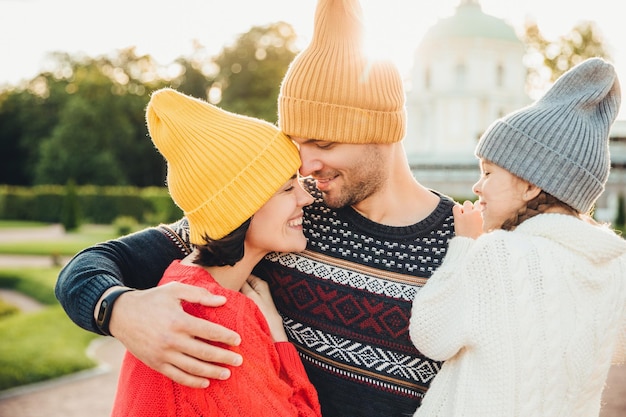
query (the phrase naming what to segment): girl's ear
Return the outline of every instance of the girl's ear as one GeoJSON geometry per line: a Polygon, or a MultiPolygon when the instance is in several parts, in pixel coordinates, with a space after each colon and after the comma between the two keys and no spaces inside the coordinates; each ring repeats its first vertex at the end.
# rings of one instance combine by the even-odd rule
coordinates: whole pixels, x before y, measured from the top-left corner
{"type": "Polygon", "coordinates": [[[524,201],[528,202],[536,197],[541,193],[542,189],[530,183],[527,183],[525,193],[524,191],[523,197],[524,201]]]}

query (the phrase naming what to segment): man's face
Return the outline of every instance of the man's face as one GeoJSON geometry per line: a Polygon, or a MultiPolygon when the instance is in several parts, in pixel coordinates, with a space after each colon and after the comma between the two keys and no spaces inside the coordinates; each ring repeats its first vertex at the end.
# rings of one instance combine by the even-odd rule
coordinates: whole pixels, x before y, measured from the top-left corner
{"type": "Polygon", "coordinates": [[[332,208],[339,208],[358,204],[378,191],[387,179],[388,172],[380,145],[374,144],[346,144],[302,138],[292,138],[299,147],[302,164],[300,170],[300,174],[305,177],[309,176],[315,179],[317,187],[322,193],[326,204],[332,208]]]}

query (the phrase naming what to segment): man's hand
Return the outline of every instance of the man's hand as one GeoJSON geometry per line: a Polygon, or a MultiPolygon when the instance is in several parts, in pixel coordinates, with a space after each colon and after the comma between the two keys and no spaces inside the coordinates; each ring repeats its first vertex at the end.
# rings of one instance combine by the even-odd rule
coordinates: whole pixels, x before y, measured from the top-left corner
{"type": "Polygon", "coordinates": [[[202,339],[234,346],[239,345],[241,336],[227,328],[193,316],[185,312],[181,305],[181,300],[213,307],[221,306],[227,301],[224,297],[211,295],[206,289],[174,282],[166,285],[144,290],[127,292],[119,297],[114,306],[109,327],[112,335],[121,341],[130,352],[148,366],[181,384],[194,388],[203,388],[209,386],[209,379],[227,379],[231,372],[221,364],[239,366],[243,360],[241,355],[226,349],[217,347],[198,339],[202,339]]]}
{"type": "Polygon", "coordinates": [[[465,201],[462,205],[458,204],[453,207],[453,211],[455,227],[455,234],[458,236],[462,236],[477,239],[483,232],[483,223],[480,210],[475,204],[470,201],[465,201]]]}

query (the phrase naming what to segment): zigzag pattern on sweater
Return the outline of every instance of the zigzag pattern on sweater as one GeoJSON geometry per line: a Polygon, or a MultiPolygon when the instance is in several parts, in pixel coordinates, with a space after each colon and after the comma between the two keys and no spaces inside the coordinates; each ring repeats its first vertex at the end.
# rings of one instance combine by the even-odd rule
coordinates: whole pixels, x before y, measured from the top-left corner
{"type": "Polygon", "coordinates": [[[354,264],[338,266],[338,259],[325,259],[324,255],[306,251],[299,254],[273,254],[265,259],[283,267],[264,267],[279,311],[286,312],[284,323],[291,340],[296,344],[304,361],[323,368],[332,374],[370,386],[380,386],[386,390],[420,398],[440,368],[440,364],[423,356],[415,349],[408,336],[408,325],[410,318],[410,305],[415,294],[427,279],[377,270],[379,276],[367,275],[376,272],[372,269],[354,264]]]}
{"type": "Polygon", "coordinates": [[[408,283],[405,276],[391,273],[384,274],[385,280],[380,277],[382,271],[376,270],[377,275],[368,275],[366,271],[353,270],[337,267],[326,262],[314,252],[306,251],[298,254],[292,253],[270,253],[266,259],[280,264],[288,268],[295,269],[303,273],[314,271],[318,278],[357,289],[388,297],[401,299],[407,301],[413,301],[417,290],[416,285],[423,286],[427,278],[412,277],[408,283]]]}
{"type": "Polygon", "coordinates": [[[354,378],[359,378],[371,385],[383,385],[389,390],[399,390],[416,396],[420,391],[419,386],[428,385],[440,369],[440,363],[431,361],[423,358],[403,354],[371,345],[360,343],[322,332],[300,323],[288,319],[284,322],[289,336],[298,342],[303,359],[313,363],[321,364],[317,357],[324,355],[326,368],[336,374],[350,375],[354,378]],[[376,373],[383,371],[389,374],[402,376],[391,383],[387,383],[369,376],[358,377],[354,370],[354,365],[360,368],[359,374],[365,374],[369,371],[376,373]],[[330,366],[329,358],[334,360],[330,366]]]}

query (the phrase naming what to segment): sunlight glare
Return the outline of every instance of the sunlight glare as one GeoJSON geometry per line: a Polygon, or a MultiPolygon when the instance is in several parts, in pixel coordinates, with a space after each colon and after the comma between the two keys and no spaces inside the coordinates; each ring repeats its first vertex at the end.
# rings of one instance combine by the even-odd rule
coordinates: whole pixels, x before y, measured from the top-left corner
{"type": "Polygon", "coordinates": [[[387,0],[383,3],[379,0],[362,0],[364,16],[364,24],[366,28],[364,46],[368,58],[375,59],[390,60],[396,64],[402,74],[406,76],[412,67],[414,54],[422,39],[425,32],[441,18],[452,14],[459,0],[440,0],[436,2],[432,2],[425,0],[387,0]]]}
{"type": "Polygon", "coordinates": [[[371,34],[365,37],[363,45],[364,52],[366,57],[370,60],[392,60],[393,58],[391,52],[394,49],[390,47],[389,40],[387,40],[383,37],[371,34]]]}

